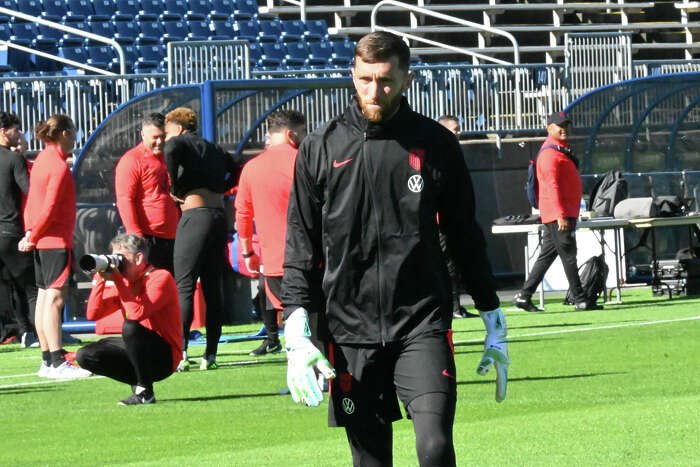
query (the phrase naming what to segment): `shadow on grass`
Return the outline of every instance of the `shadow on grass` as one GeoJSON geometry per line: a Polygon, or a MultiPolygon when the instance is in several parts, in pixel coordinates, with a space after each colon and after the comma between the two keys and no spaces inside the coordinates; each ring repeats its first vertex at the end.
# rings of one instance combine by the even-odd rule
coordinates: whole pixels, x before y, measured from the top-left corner
{"type": "Polygon", "coordinates": [[[40,392],[47,392],[56,391],[58,387],[52,386],[44,386],[40,387],[18,387],[0,388],[0,394],[3,396],[18,395],[27,394],[31,393],[32,394],[40,392]]]}
{"type": "MultiPolygon", "coordinates": [[[[600,373],[578,374],[568,375],[552,376],[532,377],[512,378],[508,378],[508,383],[517,382],[537,381],[560,380],[583,378],[588,378],[602,376],[622,375],[625,372],[604,372],[600,373]]],[[[470,385],[493,384],[493,379],[487,379],[485,380],[458,381],[457,385],[470,385]]]]}
{"type": "Polygon", "coordinates": [[[240,394],[234,394],[211,396],[188,397],[184,398],[178,398],[158,399],[158,403],[165,402],[205,402],[223,400],[232,400],[248,398],[269,397],[289,395],[287,391],[285,394],[283,389],[278,392],[272,393],[240,394]]]}

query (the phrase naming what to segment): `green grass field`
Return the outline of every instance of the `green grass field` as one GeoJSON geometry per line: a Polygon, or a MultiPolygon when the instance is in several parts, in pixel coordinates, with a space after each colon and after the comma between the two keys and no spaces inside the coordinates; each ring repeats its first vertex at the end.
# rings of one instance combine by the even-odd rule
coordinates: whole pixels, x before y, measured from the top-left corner
{"type": "MultiPolygon", "coordinates": [[[[547,313],[535,314],[507,309],[511,362],[508,398],[501,404],[494,402],[494,376],[480,377],[474,372],[481,354],[484,331],[480,319],[454,320],[459,391],[454,440],[459,465],[499,466],[522,465],[700,465],[700,299],[652,297],[649,289],[624,290],[623,304],[606,306],[604,311],[572,312],[556,297],[547,300],[547,313]]],[[[285,386],[285,354],[256,359],[246,355],[258,342],[221,345],[218,371],[179,373],[155,385],[157,405],[134,407],[116,406],[117,401],[129,395],[130,387],[101,377],[60,383],[35,377],[40,357],[38,349],[20,349],[17,344],[0,347],[0,404],[4,420],[0,438],[0,465],[104,465],[351,466],[351,460],[343,429],[327,428],[327,403],[315,409],[295,405],[287,395],[278,395],[285,386]]],[[[394,465],[417,466],[411,421],[403,420],[394,424],[394,465]]],[[[224,334],[255,332],[258,325],[227,327],[224,334]]],[[[193,348],[194,356],[204,347],[193,348]]]]}

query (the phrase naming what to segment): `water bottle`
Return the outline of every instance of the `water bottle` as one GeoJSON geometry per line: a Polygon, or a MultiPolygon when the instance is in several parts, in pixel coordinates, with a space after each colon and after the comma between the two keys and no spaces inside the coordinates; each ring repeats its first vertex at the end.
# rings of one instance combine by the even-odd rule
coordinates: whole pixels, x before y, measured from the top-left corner
{"type": "Polygon", "coordinates": [[[579,218],[582,220],[588,219],[588,218],[587,214],[584,219],[584,213],[586,210],[586,202],[584,198],[582,196],[580,203],[580,207],[579,218]]]}

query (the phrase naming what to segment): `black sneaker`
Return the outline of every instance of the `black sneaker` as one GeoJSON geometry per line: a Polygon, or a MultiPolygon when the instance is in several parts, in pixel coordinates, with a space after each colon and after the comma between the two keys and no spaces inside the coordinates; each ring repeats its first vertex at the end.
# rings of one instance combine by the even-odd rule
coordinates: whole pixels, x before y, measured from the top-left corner
{"type": "Polygon", "coordinates": [[[129,397],[119,402],[118,401],[118,405],[122,405],[126,406],[131,405],[152,404],[156,402],[154,394],[152,390],[146,390],[138,394],[133,394],[129,397]]]}
{"type": "Polygon", "coordinates": [[[273,353],[278,353],[283,349],[279,340],[271,345],[266,339],[260,346],[249,353],[249,355],[254,356],[260,356],[273,353]]]}
{"type": "Polygon", "coordinates": [[[529,312],[543,312],[544,310],[538,309],[532,301],[531,297],[523,295],[522,293],[519,293],[514,296],[514,305],[519,308],[529,312]]]}
{"type": "Polygon", "coordinates": [[[599,310],[605,309],[602,305],[598,305],[594,302],[580,302],[575,304],[575,310],[578,311],[599,310]]]}

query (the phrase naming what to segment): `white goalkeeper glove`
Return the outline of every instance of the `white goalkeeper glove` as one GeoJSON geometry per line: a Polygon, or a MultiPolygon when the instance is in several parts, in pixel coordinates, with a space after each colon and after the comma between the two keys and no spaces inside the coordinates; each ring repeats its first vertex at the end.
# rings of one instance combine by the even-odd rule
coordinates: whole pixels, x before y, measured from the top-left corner
{"type": "Polygon", "coordinates": [[[287,384],[293,399],[295,403],[303,402],[308,406],[318,406],[323,399],[322,391],[315,373],[315,367],[327,379],[335,378],[335,372],[328,361],[319,350],[312,343],[309,338],[311,334],[308,321],[307,311],[303,308],[298,308],[287,318],[284,329],[285,342],[288,362],[287,377],[287,384]]]}
{"type": "Polygon", "coordinates": [[[485,325],[487,333],[484,346],[484,352],[481,360],[477,368],[477,373],[481,375],[485,375],[493,365],[496,370],[496,393],[495,397],[497,402],[502,402],[506,396],[509,360],[506,341],[507,329],[505,317],[500,308],[493,310],[479,313],[485,325]]]}

